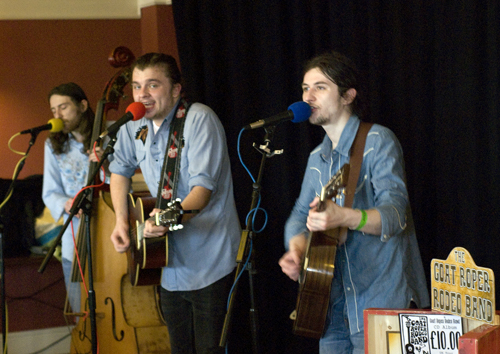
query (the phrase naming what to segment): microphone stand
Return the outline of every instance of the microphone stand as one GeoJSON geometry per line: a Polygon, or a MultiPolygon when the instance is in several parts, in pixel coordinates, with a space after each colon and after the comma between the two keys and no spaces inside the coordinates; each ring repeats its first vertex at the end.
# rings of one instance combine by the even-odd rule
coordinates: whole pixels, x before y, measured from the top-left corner
{"type": "MultiPolygon", "coordinates": [[[[6,311],[5,288],[5,278],[4,255],[4,236],[3,238],[4,227],[0,210],[0,280],[0,298],[2,305],[2,343],[3,353],[7,354],[8,351],[6,337],[7,339],[7,320],[6,311]]],[[[4,197],[8,197],[10,193],[14,190],[15,185],[19,175],[25,163],[25,158],[19,163],[19,168],[16,172],[8,189],[4,197]]],[[[28,148],[24,156],[27,157],[29,152],[31,148],[34,144],[38,135],[39,131],[31,131],[31,137],[28,148]]]]}
{"type": "MultiPolygon", "coordinates": [[[[98,352],[97,347],[96,315],[95,311],[96,307],[95,299],[95,295],[93,283],[93,275],[90,228],[90,217],[92,210],[92,200],[93,188],[86,188],[83,192],[79,193],[77,198],[73,203],[69,216],[60,231],[53,243],[39,269],[38,272],[42,273],[45,269],[56,248],[60,243],[63,235],[69,224],[76,213],[81,209],[84,217],[85,226],[85,236],[87,251],[88,277],[88,289],[89,315],[91,326],[91,333],[92,353],[96,354],[98,352]]],[[[99,162],[86,187],[92,185],[104,162],[114,150],[114,145],[116,142],[116,133],[109,136],[110,140],[99,162]]]]}
{"type": "Polygon", "coordinates": [[[283,150],[276,150],[272,152],[269,147],[273,136],[276,125],[272,125],[264,128],[266,132],[264,139],[264,145],[260,145],[259,149],[255,147],[255,142],[253,145],[262,155],[260,167],[256,182],[252,186],[252,199],[250,209],[251,215],[247,216],[246,227],[242,232],[236,261],[237,265],[235,277],[235,282],[233,286],[233,291],[230,297],[219,346],[224,348],[227,342],[227,338],[230,328],[230,324],[232,316],[237,287],[237,279],[244,270],[245,259],[249,259],[247,267],[249,278],[250,302],[250,322],[252,337],[252,346],[254,354],[260,354],[258,338],[258,312],[256,308],[254,290],[254,283],[253,276],[257,274],[255,266],[254,248],[248,246],[253,242],[254,232],[252,229],[252,218],[256,211],[261,190],[261,182],[265,163],[267,158],[283,152],[283,150]]]}

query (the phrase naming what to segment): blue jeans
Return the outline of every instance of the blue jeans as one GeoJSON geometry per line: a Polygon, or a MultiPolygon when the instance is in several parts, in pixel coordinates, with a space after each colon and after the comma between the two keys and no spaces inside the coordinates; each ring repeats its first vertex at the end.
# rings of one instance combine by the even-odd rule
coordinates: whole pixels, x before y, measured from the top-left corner
{"type": "Polygon", "coordinates": [[[349,321],[347,315],[347,304],[345,299],[341,276],[336,266],[335,270],[334,279],[332,283],[331,296],[328,313],[325,332],[319,342],[320,354],[364,354],[364,330],[355,334],[350,333],[349,321]]]}
{"type": "Polygon", "coordinates": [[[234,280],[234,273],[231,273],[218,281],[200,290],[188,291],[169,291],[163,288],[160,289],[160,296],[162,311],[169,331],[171,350],[171,354],[185,354],[224,353],[225,349],[219,345],[226,312],[228,295],[234,280]]]}
{"type": "Polygon", "coordinates": [[[72,312],[81,312],[80,306],[81,298],[81,286],[80,282],[71,282],[70,279],[71,279],[72,261],[68,260],[69,259],[62,258],[62,265],[64,277],[67,293],[69,303],[71,307],[72,312]]]}

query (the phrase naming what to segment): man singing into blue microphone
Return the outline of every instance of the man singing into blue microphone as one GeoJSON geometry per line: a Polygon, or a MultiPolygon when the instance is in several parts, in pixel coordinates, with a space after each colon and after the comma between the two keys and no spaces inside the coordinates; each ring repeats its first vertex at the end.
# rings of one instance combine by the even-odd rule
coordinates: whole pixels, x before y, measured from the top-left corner
{"type": "MultiPolygon", "coordinates": [[[[370,127],[362,153],[359,177],[355,186],[352,207],[344,206],[345,196],[333,200],[326,198],[322,212],[317,210],[322,189],[346,163],[352,163],[350,152],[359,126],[362,113],[357,72],[350,60],[338,53],[333,52],[313,58],[306,64],[302,86],[303,98],[312,108],[310,123],[323,127],[326,133],[323,142],[311,152],[306,169],[300,194],[285,226],[285,245],[288,250],[279,261],[284,273],[294,280],[298,280],[302,270],[301,265],[311,233],[340,228],[347,231],[345,239],[340,239],[332,260],[334,272],[330,290],[329,304],[323,320],[324,329],[320,334],[320,354],[364,354],[364,333],[363,310],[367,308],[407,308],[412,306],[429,307],[429,298],[421,259],[414,228],[406,185],[402,148],[393,132],[382,126],[375,124],[370,127]]],[[[355,166],[350,165],[350,174],[355,166]]]]}

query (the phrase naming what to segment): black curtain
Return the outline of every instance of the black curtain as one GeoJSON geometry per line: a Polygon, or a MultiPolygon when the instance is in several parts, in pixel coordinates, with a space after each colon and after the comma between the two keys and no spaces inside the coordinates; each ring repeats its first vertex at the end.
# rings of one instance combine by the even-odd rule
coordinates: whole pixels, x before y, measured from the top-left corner
{"type": "MultiPolygon", "coordinates": [[[[289,104],[301,99],[302,66],[307,59],[329,50],[341,51],[355,61],[366,83],[364,95],[369,107],[368,120],[387,126],[396,133],[404,149],[409,192],[423,261],[430,287],[430,265],[432,258],[445,259],[454,247],[465,247],[478,265],[500,274],[500,261],[497,235],[500,225],[499,151],[500,147],[499,128],[500,6],[496,0],[394,1],[312,1],[283,0],[219,1],[173,0],[173,8],[180,58],[186,89],[192,99],[207,104],[215,110],[225,126],[231,157],[238,211],[243,226],[251,203],[252,181],[240,162],[237,152],[238,142],[242,158],[254,175],[258,173],[263,155],[251,145],[260,146],[265,138],[263,129],[239,133],[246,124],[286,110],[289,104]]],[[[268,213],[266,228],[255,237],[256,268],[255,283],[262,352],[272,353],[307,352],[315,349],[315,342],[290,335],[291,322],[287,317],[294,307],[297,286],[282,274],[276,262],[283,253],[283,225],[298,194],[308,154],[320,141],[324,133],[322,129],[305,123],[295,124],[287,122],[279,125],[273,135],[271,151],[283,149],[283,153],[266,159],[261,186],[262,206],[268,213]]],[[[248,298],[251,291],[243,278],[238,295],[239,317],[234,320],[230,347],[244,346],[233,352],[249,352],[248,298]]]]}
{"type": "MultiPolygon", "coordinates": [[[[36,218],[41,216],[45,207],[42,198],[43,175],[32,175],[24,179],[16,181],[12,195],[0,211],[0,227],[3,245],[2,256],[6,258],[26,256],[30,254],[30,247],[37,245],[35,228],[36,224],[36,218]]],[[[0,201],[4,202],[13,180],[5,179],[0,179],[0,201]]]]}

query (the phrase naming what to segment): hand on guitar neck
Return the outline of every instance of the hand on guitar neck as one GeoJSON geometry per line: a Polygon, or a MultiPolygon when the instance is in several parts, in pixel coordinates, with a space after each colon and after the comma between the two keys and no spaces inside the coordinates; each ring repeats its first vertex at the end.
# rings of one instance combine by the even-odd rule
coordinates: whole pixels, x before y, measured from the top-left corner
{"type": "Polygon", "coordinates": [[[346,226],[348,222],[349,209],[341,207],[332,200],[320,201],[319,197],[316,197],[310,204],[311,209],[310,209],[306,224],[307,228],[312,232],[317,231],[323,231],[346,226]]]}
{"type": "Polygon", "coordinates": [[[157,225],[155,219],[156,214],[160,213],[162,209],[158,209],[156,208],[148,215],[151,216],[151,217],[145,221],[144,226],[143,236],[147,238],[164,236],[169,230],[169,226],[157,225]]]}
{"type": "Polygon", "coordinates": [[[195,213],[198,211],[189,211],[185,212],[182,208],[179,198],[177,200],[168,204],[168,208],[164,210],[155,207],[149,214],[150,218],[145,221],[144,226],[143,236],[147,238],[164,236],[169,231],[178,230],[183,228],[182,222],[182,218],[185,213],[195,213]]]}
{"type": "MultiPolygon", "coordinates": [[[[361,210],[338,206],[333,200],[326,200],[322,203],[317,196],[310,205],[311,209],[308,216],[306,225],[311,232],[324,231],[342,227],[350,228],[351,230],[355,229],[360,223],[362,215],[361,210]]],[[[381,227],[381,219],[380,214],[377,209],[372,209],[366,210],[367,220],[361,231],[368,234],[378,235],[382,232],[381,227]]]]}

